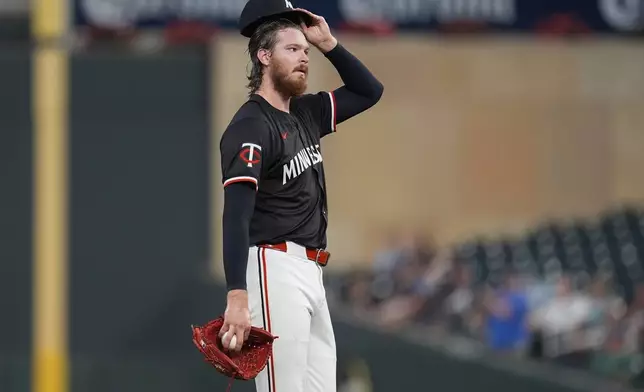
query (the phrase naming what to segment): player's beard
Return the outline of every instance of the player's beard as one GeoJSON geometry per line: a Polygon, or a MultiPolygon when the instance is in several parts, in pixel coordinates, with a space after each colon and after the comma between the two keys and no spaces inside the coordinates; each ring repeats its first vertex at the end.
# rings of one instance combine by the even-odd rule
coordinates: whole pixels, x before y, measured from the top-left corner
{"type": "Polygon", "coordinates": [[[308,69],[306,68],[298,67],[293,70],[287,69],[284,65],[277,64],[275,68],[271,70],[271,79],[276,90],[283,95],[289,97],[302,95],[307,90],[307,75],[308,69]],[[304,75],[301,74],[298,70],[304,71],[304,75]]]}

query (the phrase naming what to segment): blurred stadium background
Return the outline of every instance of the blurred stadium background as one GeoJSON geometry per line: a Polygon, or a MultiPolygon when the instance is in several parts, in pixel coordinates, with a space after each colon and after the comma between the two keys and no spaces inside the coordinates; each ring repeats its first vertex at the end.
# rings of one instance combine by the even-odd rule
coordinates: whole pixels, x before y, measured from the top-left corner
{"type": "MultiPolygon", "coordinates": [[[[338,134],[323,141],[329,185],[331,263],[325,271],[338,342],[339,392],[422,391],[627,391],[644,387],[644,0],[298,0],[293,3],[325,16],[341,41],[370,67],[386,86],[379,106],[339,127],[338,134]]],[[[223,311],[225,296],[221,285],[220,232],[221,196],[218,137],[245,96],[246,43],[233,27],[245,0],[1,0],[0,15],[0,392],[117,392],[224,391],[227,381],[205,364],[191,344],[189,324],[211,320],[223,311]]],[[[331,66],[319,55],[313,55],[310,90],[335,88],[340,82],[331,66]]],[[[236,382],[232,391],[253,391],[252,383],[236,382]]]]}

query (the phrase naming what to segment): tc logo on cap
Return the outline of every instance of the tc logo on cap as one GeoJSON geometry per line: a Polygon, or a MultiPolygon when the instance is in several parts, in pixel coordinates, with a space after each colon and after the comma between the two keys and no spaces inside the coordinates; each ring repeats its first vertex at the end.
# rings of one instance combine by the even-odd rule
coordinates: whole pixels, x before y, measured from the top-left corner
{"type": "Polygon", "coordinates": [[[285,0],[285,4],[286,8],[288,8],[293,9],[294,8],[292,4],[289,0],[285,0]]]}

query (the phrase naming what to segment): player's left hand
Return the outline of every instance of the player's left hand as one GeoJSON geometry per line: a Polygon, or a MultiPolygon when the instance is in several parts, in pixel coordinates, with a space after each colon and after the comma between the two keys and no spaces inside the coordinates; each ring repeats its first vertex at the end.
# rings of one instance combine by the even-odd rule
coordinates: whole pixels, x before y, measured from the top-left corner
{"type": "Polygon", "coordinates": [[[329,25],[323,17],[314,14],[307,10],[298,7],[297,10],[308,14],[312,19],[312,23],[310,27],[303,23],[301,25],[302,30],[308,42],[318,48],[321,52],[325,53],[333,49],[337,44],[337,40],[331,33],[329,25]]]}

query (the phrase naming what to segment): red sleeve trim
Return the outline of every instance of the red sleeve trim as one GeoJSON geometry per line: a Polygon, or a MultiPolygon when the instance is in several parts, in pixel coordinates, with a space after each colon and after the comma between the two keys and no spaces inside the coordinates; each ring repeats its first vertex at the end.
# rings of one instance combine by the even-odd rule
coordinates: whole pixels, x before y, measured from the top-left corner
{"type": "Polygon", "coordinates": [[[336,131],[337,122],[336,117],[336,101],[333,92],[328,92],[330,98],[331,114],[331,131],[334,132],[336,131]]]}
{"type": "Polygon", "coordinates": [[[223,182],[223,187],[225,187],[231,184],[241,182],[251,182],[256,185],[255,186],[257,191],[258,187],[258,181],[254,177],[244,176],[240,176],[238,177],[234,177],[227,180],[223,182]]]}

